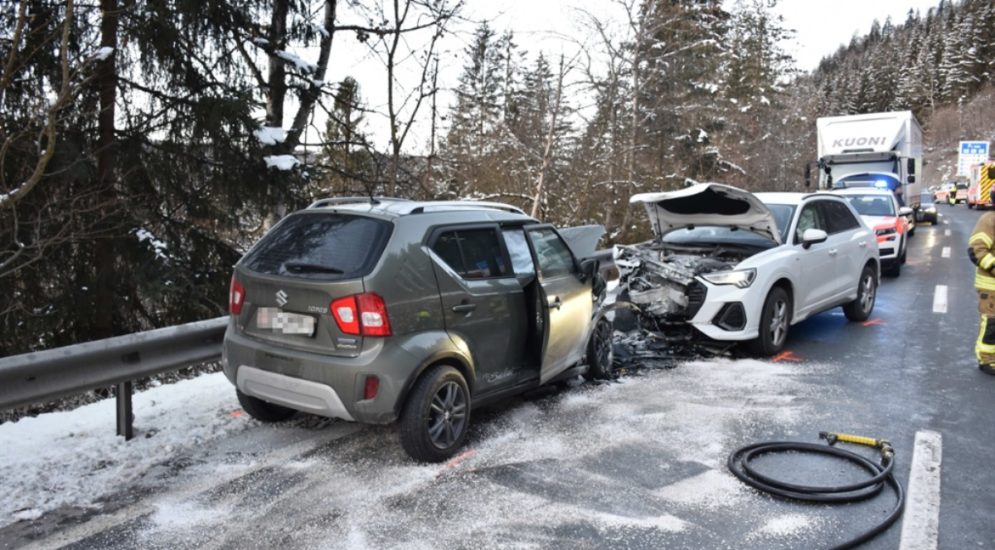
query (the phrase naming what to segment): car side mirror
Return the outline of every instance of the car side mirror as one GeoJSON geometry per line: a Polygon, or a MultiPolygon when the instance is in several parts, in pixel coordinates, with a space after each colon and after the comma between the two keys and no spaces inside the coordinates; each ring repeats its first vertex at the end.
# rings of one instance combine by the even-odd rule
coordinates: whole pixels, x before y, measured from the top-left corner
{"type": "Polygon", "coordinates": [[[916,178],[915,175],[911,175],[911,174],[907,177],[907,181],[910,185],[911,184],[916,182],[916,178]]]}
{"type": "Polygon", "coordinates": [[[828,238],[828,234],[824,230],[812,228],[805,230],[802,236],[802,242],[803,248],[808,249],[814,244],[825,242],[828,238]]]}
{"type": "Polygon", "coordinates": [[[579,273],[579,279],[584,282],[592,280],[599,271],[600,265],[600,261],[592,258],[587,258],[580,261],[578,273],[579,273]]]}
{"type": "Polygon", "coordinates": [[[908,206],[904,206],[899,208],[898,212],[900,216],[909,216],[913,214],[914,210],[908,206]]]}

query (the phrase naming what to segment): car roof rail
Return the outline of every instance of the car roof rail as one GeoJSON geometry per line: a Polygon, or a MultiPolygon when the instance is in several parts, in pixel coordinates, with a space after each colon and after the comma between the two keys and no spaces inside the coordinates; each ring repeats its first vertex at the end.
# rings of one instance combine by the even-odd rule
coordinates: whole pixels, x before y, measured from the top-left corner
{"type": "Polygon", "coordinates": [[[351,197],[336,197],[321,199],[314,202],[307,207],[308,209],[319,208],[348,204],[366,203],[367,204],[378,204],[383,201],[398,202],[411,202],[409,199],[379,196],[355,196],[351,197]]]}
{"type": "Polygon", "coordinates": [[[482,201],[461,200],[459,201],[438,201],[422,202],[413,204],[411,209],[406,212],[409,214],[418,214],[428,212],[434,212],[450,210],[481,209],[488,209],[504,211],[515,214],[526,215],[522,209],[508,204],[482,201]]]}

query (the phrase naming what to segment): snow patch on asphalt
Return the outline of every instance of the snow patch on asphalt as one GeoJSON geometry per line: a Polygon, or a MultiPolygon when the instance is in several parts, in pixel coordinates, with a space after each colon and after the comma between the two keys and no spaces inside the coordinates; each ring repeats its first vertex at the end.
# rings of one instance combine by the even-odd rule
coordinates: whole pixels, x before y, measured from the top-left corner
{"type": "Polygon", "coordinates": [[[0,425],[0,484],[4,489],[4,497],[0,502],[0,527],[17,521],[37,519],[43,513],[62,506],[92,507],[102,496],[138,480],[153,466],[181,452],[244,429],[253,424],[240,410],[232,386],[222,373],[211,373],[196,378],[158,387],[136,394],[133,399],[136,437],[129,442],[115,435],[115,399],[108,399],[68,411],[55,412],[0,425]]]}
{"type": "Polygon", "coordinates": [[[817,519],[803,514],[793,513],[776,516],[770,519],[763,525],[747,537],[751,539],[774,536],[781,537],[798,535],[810,530],[820,523],[817,519]]]}
{"type": "MultiPolygon", "coordinates": [[[[629,536],[690,536],[708,529],[695,523],[697,518],[731,514],[737,505],[755,505],[758,499],[724,469],[727,454],[757,435],[790,430],[816,395],[825,396],[826,388],[807,379],[822,366],[723,359],[685,363],[668,370],[646,370],[613,383],[588,384],[542,397],[529,397],[494,412],[476,411],[466,457],[448,464],[423,465],[411,461],[400,449],[396,429],[367,426],[356,434],[296,458],[264,465],[258,478],[236,483],[216,480],[211,470],[230,472],[255,466],[259,458],[253,454],[205,457],[211,462],[183,472],[184,484],[195,487],[202,478],[204,492],[152,497],[153,513],[139,537],[151,547],[209,529],[213,540],[231,547],[272,546],[376,548],[389,547],[424,548],[461,547],[468,540],[483,540],[493,547],[541,548],[564,545],[563,533],[588,533],[621,543],[629,536]]],[[[230,384],[220,373],[150,390],[136,396],[139,437],[128,444],[113,435],[114,400],[0,426],[0,448],[13,449],[0,459],[0,484],[14,489],[0,513],[8,524],[16,511],[92,504],[99,495],[138,478],[152,466],[180,452],[257,424],[240,412],[230,384]],[[38,479],[56,470],[57,484],[38,479]]],[[[278,444],[281,425],[241,435],[251,447],[266,453],[278,444]]],[[[757,537],[792,536],[792,522],[785,520],[755,529],[757,537]]]]}
{"type": "Polygon", "coordinates": [[[703,473],[666,486],[657,491],[657,495],[669,501],[687,506],[712,509],[740,505],[746,496],[748,488],[737,479],[724,470],[711,469],[703,473]]]}

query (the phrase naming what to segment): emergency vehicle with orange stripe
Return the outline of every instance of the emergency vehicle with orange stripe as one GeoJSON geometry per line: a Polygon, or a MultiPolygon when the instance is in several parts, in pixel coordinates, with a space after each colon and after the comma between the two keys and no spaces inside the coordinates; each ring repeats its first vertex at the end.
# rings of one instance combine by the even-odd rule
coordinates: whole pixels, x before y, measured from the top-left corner
{"type": "Polygon", "coordinates": [[[967,202],[968,208],[991,208],[993,205],[991,197],[991,192],[993,181],[995,181],[995,161],[986,161],[988,162],[974,165],[971,169],[971,179],[967,194],[967,202]]]}

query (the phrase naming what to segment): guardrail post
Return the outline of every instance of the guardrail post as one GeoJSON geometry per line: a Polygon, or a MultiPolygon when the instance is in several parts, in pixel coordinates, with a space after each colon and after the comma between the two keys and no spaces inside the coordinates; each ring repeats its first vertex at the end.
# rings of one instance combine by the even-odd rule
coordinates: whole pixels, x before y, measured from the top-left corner
{"type": "Polygon", "coordinates": [[[133,421],[132,402],[133,384],[130,380],[116,384],[117,435],[124,436],[125,440],[129,440],[133,438],[133,421]]]}

